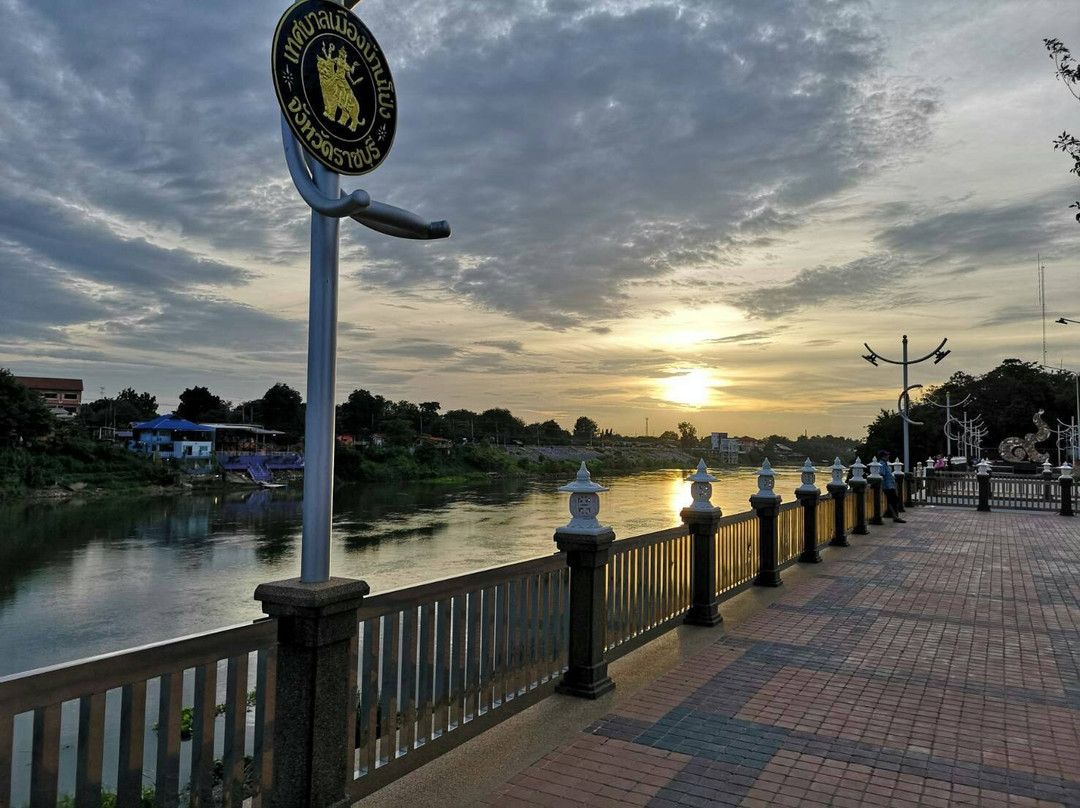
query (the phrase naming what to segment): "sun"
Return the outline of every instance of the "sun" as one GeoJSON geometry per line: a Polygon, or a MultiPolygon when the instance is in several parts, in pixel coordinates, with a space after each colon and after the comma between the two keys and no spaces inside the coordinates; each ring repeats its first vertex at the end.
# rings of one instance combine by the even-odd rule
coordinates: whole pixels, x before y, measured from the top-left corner
{"type": "Polygon", "coordinates": [[[709,403],[712,383],[709,373],[705,369],[698,368],[680,373],[662,381],[662,398],[672,403],[695,407],[702,407],[709,403]]]}

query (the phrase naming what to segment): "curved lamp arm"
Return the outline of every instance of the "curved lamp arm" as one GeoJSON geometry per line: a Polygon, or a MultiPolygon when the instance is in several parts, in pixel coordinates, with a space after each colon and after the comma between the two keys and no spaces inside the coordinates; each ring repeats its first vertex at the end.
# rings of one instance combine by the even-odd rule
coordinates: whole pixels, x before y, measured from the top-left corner
{"type": "Polygon", "coordinates": [[[363,190],[358,190],[334,200],[324,195],[316,186],[308,170],[302,148],[290,129],[283,115],[281,121],[283,146],[289,171],[294,184],[304,201],[314,210],[320,214],[334,218],[349,216],[372,203],[369,194],[363,190]]]}
{"type": "Polygon", "coordinates": [[[429,222],[410,212],[381,202],[371,201],[369,205],[350,215],[353,219],[371,229],[391,236],[414,239],[436,239],[448,237],[451,233],[450,224],[446,220],[429,222]]]}
{"type": "Polygon", "coordinates": [[[938,353],[947,342],[947,337],[941,341],[941,342],[935,349],[926,355],[918,359],[910,359],[906,362],[888,359],[872,349],[865,341],[863,346],[878,359],[887,363],[898,365],[911,364],[919,363],[928,359],[938,353]]]}
{"type": "Polygon", "coordinates": [[[909,401],[909,391],[915,389],[920,389],[924,386],[918,383],[914,385],[909,385],[900,395],[898,399],[898,412],[903,420],[912,425],[921,426],[923,422],[914,421],[908,417],[903,406],[904,401],[909,401]]]}
{"type": "Polygon", "coordinates": [[[449,237],[451,231],[448,221],[429,222],[406,210],[372,200],[365,190],[356,190],[335,200],[329,198],[318,189],[311,176],[308,157],[283,116],[281,120],[283,145],[291,178],[304,201],[314,210],[323,215],[335,218],[350,217],[369,228],[391,236],[414,239],[436,239],[449,237]]]}

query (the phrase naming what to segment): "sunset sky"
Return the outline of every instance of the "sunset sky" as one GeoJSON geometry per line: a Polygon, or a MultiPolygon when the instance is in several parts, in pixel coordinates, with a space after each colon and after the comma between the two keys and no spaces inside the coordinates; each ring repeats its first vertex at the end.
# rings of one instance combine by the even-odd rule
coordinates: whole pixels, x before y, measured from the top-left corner
{"type": "MultiPolygon", "coordinates": [[[[343,222],[338,399],[359,386],[393,399],[438,400],[444,409],[506,407],[527,421],[556,419],[569,428],[580,414],[626,434],[658,433],[688,419],[701,431],[862,434],[880,407],[896,407],[900,369],[864,363],[862,341],[895,358],[905,331],[920,355],[948,336],[949,358],[913,368],[912,382],[938,383],[957,370],[982,373],[1007,357],[1042,361],[1035,254],[1046,263],[1048,360],[1080,371],[1080,327],[1052,324],[1060,315],[1080,319],[1080,229],[1067,205],[1080,197],[1080,182],[1051,141],[1065,129],[1080,135],[1080,104],[1055,77],[1041,39],[1055,36],[1080,55],[1080,20],[1074,0],[888,0],[823,2],[683,0],[365,0],[355,9],[382,45],[394,73],[399,109],[397,139],[381,169],[343,184],[454,227],[451,240],[421,243],[392,239],[343,222]]],[[[164,412],[188,386],[201,385],[234,402],[258,396],[278,380],[305,392],[309,212],[287,178],[269,62],[270,37],[286,3],[258,0],[139,3],[129,0],[0,1],[0,364],[18,374],[81,377],[91,398],[129,386],[156,394],[164,412]]]]}

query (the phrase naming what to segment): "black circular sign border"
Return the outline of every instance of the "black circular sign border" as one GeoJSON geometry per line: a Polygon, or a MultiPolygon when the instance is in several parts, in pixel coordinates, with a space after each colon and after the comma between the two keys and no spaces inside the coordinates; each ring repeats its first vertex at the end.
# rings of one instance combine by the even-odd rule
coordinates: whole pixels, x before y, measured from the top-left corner
{"type": "MultiPolygon", "coordinates": [[[[271,66],[275,91],[283,115],[305,151],[324,166],[336,173],[357,176],[371,172],[385,160],[391,149],[396,135],[397,121],[396,93],[391,72],[384,53],[366,25],[346,7],[330,0],[299,0],[284,12],[275,30],[271,51],[271,66]],[[374,99],[369,112],[372,119],[365,136],[371,145],[362,142],[364,135],[350,142],[329,128],[323,120],[324,114],[307,103],[313,86],[321,88],[319,79],[303,72],[305,62],[312,62],[307,51],[319,40],[330,39],[338,49],[347,44],[349,50],[344,56],[345,66],[354,57],[350,70],[360,66],[365,71],[362,78],[371,85],[370,94],[374,99]],[[309,16],[321,12],[348,17],[343,27],[355,26],[356,34],[368,47],[369,60],[365,58],[361,47],[333,27],[321,29],[310,23],[309,16]],[[383,118],[382,125],[387,127],[385,143],[376,141],[373,135],[381,109],[389,110],[389,118],[383,118]],[[299,26],[304,39],[290,38],[298,22],[309,24],[299,26]],[[372,51],[377,64],[374,69],[369,62],[372,51]],[[389,97],[389,104],[380,104],[380,98],[389,97]],[[378,157],[372,157],[372,144],[378,152],[378,157]],[[340,165],[334,159],[337,153],[342,157],[340,165]],[[370,160],[370,164],[365,163],[361,150],[370,160]],[[296,12],[303,7],[308,7],[302,15],[296,12]],[[296,60],[287,56],[298,53],[296,60]],[[375,80],[377,72],[383,81],[375,80]]],[[[351,116],[344,108],[335,106],[333,119],[335,127],[347,127],[339,121],[339,115],[357,125],[360,101],[355,92],[350,95],[358,104],[351,116]]]]}

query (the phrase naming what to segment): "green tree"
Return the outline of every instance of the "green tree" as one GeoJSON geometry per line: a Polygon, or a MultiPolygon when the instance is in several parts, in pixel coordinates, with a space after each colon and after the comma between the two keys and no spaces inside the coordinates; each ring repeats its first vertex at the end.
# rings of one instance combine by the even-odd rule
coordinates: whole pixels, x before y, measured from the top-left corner
{"type": "Polygon", "coordinates": [[[259,402],[260,418],[265,428],[283,431],[291,436],[301,436],[304,430],[305,407],[300,393],[284,383],[277,383],[266,391],[259,402]]]}
{"type": "Polygon", "coordinates": [[[23,442],[33,441],[48,435],[52,429],[54,422],[53,416],[45,406],[40,396],[15,380],[9,370],[0,367],[0,445],[13,446],[23,442]]]}
{"type": "MultiPolygon", "coordinates": [[[[127,406],[127,410],[133,417],[124,419],[124,423],[129,420],[136,421],[145,421],[154,418],[157,414],[157,404],[156,397],[147,392],[138,393],[131,387],[121,390],[116,399],[118,405],[122,404],[127,406]]],[[[116,421],[121,424],[120,419],[116,421]]]]}
{"type": "Polygon", "coordinates": [[[363,389],[356,389],[351,393],[346,401],[339,407],[338,418],[340,432],[356,435],[369,434],[378,430],[378,425],[384,417],[388,403],[381,395],[374,395],[363,389]]]}
{"type": "Polygon", "coordinates": [[[596,422],[585,416],[580,416],[575,423],[573,433],[574,438],[578,440],[591,441],[598,431],[598,426],[596,422]]]}
{"type": "MultiPolygon", "coordinates": [[[[1080,67],[1071,56],[1071,52],[1063,43],[1056,39],[1043,39],[1044,45],[1055,65],[1055,76],[1063,82],[1075,99],[1080,100],[1080,67]]],[[[1073,160],[1074,164],[1070,171],[1080,177],[1080,140],[1066,131],[1053,141],[1055,151],[1060,150],[1073,160]]],[[[1080,210],[1080,201],[1078,201],[1068,207],[1080,210]]],[[[1080,211],[1075,216],[1080,223],[1080,211]]]]}
{"type": "Polygon", "coordinates": [[[677,423],[677,427],[679,435],[678,439],[680,444],[684,448],[691,448],[697,446],[698,440],[695,426],[685,421],[677,423]]]}
{"type": "Polygon", "coordinates": [[[667,441],[679,441],[679,435],[675,431],[671,430],[666,430],[660,434],[659,439],[667,441]]]}
{"type": "Polygon", "coordinates": [[[213,394],[205,387],[196,387],[185,389],[179,396],[179,405],[175,413],[176,416],[196,423],[203,422],[223,422],[228,420],[230,416],[230,403],[213,394]]]}

